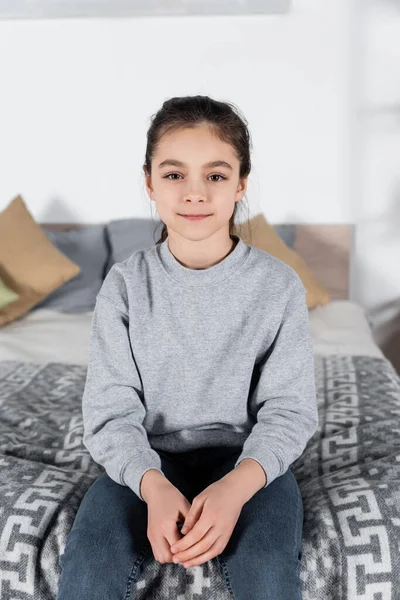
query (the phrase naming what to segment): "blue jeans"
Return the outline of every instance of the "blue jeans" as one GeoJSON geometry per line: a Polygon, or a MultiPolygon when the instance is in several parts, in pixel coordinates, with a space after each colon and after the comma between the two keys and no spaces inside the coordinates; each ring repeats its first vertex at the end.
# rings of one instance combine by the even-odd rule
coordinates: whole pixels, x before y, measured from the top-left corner
{"type": "MultiPolygon", "coordinates": [[[[83,497],[67,539],[65,550],[59,560],[61,571],[57,600],[127,600],[131,597],[132,587],[149,561],[154,558],[147,534],[147,504],[136,496],[129,487],[118,484],[104,472],[94,482],[83,497]]],[[[303,507],[299,486],[290,467],[286,472],[266,487],[259,490],[245,503],[226,547],[216,559],[233,599],[241,600],[301,600],[301,581],[299,576],[302,552],[303,507]]],[[[159,450],[163,473],[185,496],[189,502],[207,486],[221,478],[233,469],[242,448],[212,447],[181,453],[172,453],[159,450]]]]}

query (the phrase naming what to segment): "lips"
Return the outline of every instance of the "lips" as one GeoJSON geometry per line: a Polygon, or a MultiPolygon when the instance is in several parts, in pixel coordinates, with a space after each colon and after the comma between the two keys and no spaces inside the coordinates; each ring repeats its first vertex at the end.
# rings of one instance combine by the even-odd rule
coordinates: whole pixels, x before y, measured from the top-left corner
{"type": "Polygon", "coordinates": [[[179,216],[181,216],[186,219],[191,220],[202,220],[212,215],[187,215],[183,214],[179,216]]]}
{"type": "Polygon", "coordinates": [[[205,219],[211,215],[179,215],[185,219],[187,219],[190,221],[201,221],[204,219],[205,219]]]}

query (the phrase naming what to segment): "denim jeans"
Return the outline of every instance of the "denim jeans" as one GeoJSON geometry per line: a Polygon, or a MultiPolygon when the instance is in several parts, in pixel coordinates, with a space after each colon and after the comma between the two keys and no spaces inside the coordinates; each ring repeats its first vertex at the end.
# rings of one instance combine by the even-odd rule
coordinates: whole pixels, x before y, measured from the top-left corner
{"type": "MultiPolygon", "coordinates": [[[[154,557],[147,535],[147,504],[138,498],[131,489],[115,482],[104,472],[94,482],[83,497],[67,539],[65,550],[58,561],[61,568],[57,600],[127,600],[132,597],[132,588],[145,567],[154,557]]],[[[244,504],[237,522],[225,549],[216,558],[232,599],[239,600],[301,600],[300,568],[302,552],[303,506],[300,488],[290,467],[286,472],[266,487],[259,490],[244,504]]],[[[209,447],[182,453],[172,453],[159,450],[163,473],[185,496],[189,502],[206,487],[232,470],[242,448],[209,447]]]]}

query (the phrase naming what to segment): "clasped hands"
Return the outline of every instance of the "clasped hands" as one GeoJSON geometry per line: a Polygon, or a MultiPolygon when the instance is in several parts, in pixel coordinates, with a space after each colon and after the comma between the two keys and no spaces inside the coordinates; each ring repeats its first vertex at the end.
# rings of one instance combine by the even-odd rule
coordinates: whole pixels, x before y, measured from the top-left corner
{"type": "Polygon", "coordinates": [[[240,492],[237,482],[226,476],[210,485],[194,498],[191,505],[181,492],[164,477],[158,481],[156,490],[146,499],[148,506],[148,522],[147,535],[152,547],[155,559],[162,563],[169,562],[182,563],[185,568],[201,564],[219,555],[227,545],[240,514],[242,507],[246,500],[240,492]],[[184,537],[180,536],[177,523],[184,519],[184,525],[181,530],[184,537]]]}

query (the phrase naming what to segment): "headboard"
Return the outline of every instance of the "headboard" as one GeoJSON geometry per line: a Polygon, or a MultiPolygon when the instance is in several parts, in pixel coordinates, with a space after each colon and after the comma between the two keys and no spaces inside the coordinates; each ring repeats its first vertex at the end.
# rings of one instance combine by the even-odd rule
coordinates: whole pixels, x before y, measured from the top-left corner
{"type": "MultiPolygon", "coordinates": [[[[354,233],[354,224],[295,224],[295,237],[294,250],[299,254],[316,277],[331,295],[332,299],[349,299],[349,292],[350,262],[352,253],[354,233]]],[[[45,229],[57,230],[72,229],[91,225],[82,223],[44,223],[40,225],[45,229]]]]}
{"type": "Polygon", "coordinates": [[[349,299],[350,275],[350,267],[354,242],[354,224],[297,224],[294,248],[303,259],[309,268],[331,295],[332,299],[349,299]]]}

